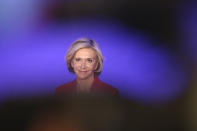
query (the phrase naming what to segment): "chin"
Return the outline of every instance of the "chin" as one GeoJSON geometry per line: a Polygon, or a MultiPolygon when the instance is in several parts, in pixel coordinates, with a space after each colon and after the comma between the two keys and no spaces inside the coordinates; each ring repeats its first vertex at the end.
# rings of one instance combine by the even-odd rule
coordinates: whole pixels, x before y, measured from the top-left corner
{"type": "Polygon", "coordinates": [[[85,80],[91,77],[91,74],[86,74],[88,75],[78,75],[77,77],[82,80],[85,80]]]}
{"type": "Polygon", "coordinates": [[[84,80],[88,79],[90,77],[86,76],[78,76],[79,79],[84,80]]]}

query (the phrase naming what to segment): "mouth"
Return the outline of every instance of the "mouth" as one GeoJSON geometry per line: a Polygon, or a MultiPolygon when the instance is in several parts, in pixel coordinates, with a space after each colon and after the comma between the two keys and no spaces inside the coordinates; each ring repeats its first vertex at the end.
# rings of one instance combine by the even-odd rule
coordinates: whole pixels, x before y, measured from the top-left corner
{"type": "Polygon", "coordinates": [[[81,73],[86,73],[88,71],[78,71],[81,73]]]}

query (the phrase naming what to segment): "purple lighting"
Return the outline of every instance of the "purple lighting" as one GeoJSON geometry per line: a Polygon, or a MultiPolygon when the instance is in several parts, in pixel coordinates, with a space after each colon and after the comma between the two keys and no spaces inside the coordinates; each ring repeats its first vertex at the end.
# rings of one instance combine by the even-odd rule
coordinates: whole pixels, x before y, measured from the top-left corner
{"type": "Polygon", "coordinates": [[[183,92],[187,79],[187,74],[180,61],[174,57],[171,52],[168,51],[164,48],[152,47],[150,43],[155,42],[148,36],[135,30],[129,30],[120,23],[114,20],[101,20],[97,19],[93,20],[87,19],[74,19],[76,20],[71,20],[63,25],[57,25],[49,26],[38,33],[36,33],[22,42],[13,41],[18,44],[16,46],[12,46],[11,42],[4,45],[4,50],[1,54],[2,61],[0,79],[1,93],[5,96],[16,96],[23,95],[25,96],[31,94],[36,95],[44,93],[45,94],[53,94],[56,87],[61,84],[65,83],[74,79],[74,75],[68,72],[64,60],[65,53],[71,43],[76,39],[80,37],[89,37],[96,40],[99,44],[105,58],[103,71],[100,77],[102,80],[118,88],[122,96],[127,96],[132,99],[143,102],[160,102],[175,99],[183,92]]]}

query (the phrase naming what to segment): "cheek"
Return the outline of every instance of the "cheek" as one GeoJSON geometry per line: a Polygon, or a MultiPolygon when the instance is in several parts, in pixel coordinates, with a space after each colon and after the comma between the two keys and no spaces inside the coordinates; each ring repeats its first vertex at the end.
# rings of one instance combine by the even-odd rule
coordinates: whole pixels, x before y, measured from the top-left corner
{"type": "Polygon", "coordinates": [[[95,70],[97,68],[98,64],[97,62],[93,64],[92,69],[95,70]]]}
{"type": "Polygon", "coordinates": [[[91,70],[95,71],[94,70],[96,69],[97,63],[93,63],[95,64],[91,65],[90,69],[91,67],[91,70]]]}
{"type": "Polygon", "coordinates": [[[76,72],[80,67],[78,65],[74,65],[73,68],[76,72]]]}
{"type": "Polygon", "coordinates": [[[75,71],[78,67],[76,63],[74,62],[72,62],[71,65],[74,70],[75,71]]]}

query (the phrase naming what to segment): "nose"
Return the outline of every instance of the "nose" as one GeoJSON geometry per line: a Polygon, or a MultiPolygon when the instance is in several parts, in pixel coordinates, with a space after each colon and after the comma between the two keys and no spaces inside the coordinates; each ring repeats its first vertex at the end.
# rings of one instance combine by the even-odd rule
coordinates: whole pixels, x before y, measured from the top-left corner
{"type": "Polygon", "coordinates": [[[81,66],[82,69],[86,69],[87,67],[86,61],[82,61],[81,66]]]}

